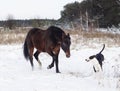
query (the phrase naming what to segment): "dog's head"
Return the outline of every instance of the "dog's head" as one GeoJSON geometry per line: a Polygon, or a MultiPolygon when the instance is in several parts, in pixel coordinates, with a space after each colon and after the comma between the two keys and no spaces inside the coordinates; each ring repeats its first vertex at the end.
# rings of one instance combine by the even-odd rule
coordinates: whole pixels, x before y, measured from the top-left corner
{"type": "Polygon", "coordinates": [[[88,62],[91,60],[97,57],[95,56],[97,55],[93,55],[91,56],[87,59],[84,60],[88,62]]]}

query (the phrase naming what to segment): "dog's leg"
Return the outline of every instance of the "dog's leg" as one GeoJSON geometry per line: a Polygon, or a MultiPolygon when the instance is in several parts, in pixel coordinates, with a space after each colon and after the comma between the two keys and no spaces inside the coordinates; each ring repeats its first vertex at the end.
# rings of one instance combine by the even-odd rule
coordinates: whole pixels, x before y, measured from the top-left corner
{"type": "Polygon", "coordinates": [[[94,66],[93,67],[95,73],[96,71],[96,70],[94,66]]]}

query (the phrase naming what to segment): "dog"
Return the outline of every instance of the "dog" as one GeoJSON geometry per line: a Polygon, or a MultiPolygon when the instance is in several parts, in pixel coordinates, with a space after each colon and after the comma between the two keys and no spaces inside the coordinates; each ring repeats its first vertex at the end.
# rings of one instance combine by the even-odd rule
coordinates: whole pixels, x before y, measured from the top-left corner
{"type": "Polygon", "coordinates": [[[102,86],[104,86],[103,81],[104,77],[103,76],[103,71],[102,73],[103,68],[102,67],[104,59],[104,55],[102,53],[105,47],[105,44],[103,44],[103,48],[102,49],[98,54],[90,56],[88,59],[84,59],[88,62],[90,62],[91,61],[93,65],[93,69],[95,73],[94,75],[96,80],[97,79],[98,80],[98,84],[102,86]]]}
{"type": "Polygon", "coordinates": [[[104,51],[105,45],[106,44],[103,44],[103,48],[102,49],[98,54],[90,56],[88,59],[84,59],[88,62],[90,62],[90,60],[93,64],[93,68],[95,73],[98,72],[102,71],[103,70],[102,67],[104,59],[104,55],[102,53],[103,49],[104,51]]]}

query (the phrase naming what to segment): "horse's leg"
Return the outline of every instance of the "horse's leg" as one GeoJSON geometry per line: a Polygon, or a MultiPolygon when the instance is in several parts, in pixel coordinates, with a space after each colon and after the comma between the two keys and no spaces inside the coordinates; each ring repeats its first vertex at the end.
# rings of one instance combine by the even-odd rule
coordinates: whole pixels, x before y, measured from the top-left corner
{"type": "Polygon", "coordinates": [[[50,68],[54,67],[54,59],[51,64],[46,68],[48,69],[52,69],[50,68]]]}
{"type": "Polygon", "coordinates": [[[40,53],[38,50],[34,53],[35,60],[36,59],[40,66],[41,68],[42,64],[39,59],[38,56],[40,53]]]}
{"type": "Polygon", "coordinates": [[[58,63],[58,55],[54,55],[56,56],[53,56],[54,62],[55,60],[56,69],[56,73],[60,73],[58,65],[59,61],[58,63]]]}
{"type": "Polygon", "coordinates": [[[56,69],[56,73],[60,73],[58,65],[58,55],[54,55],[53,57],[52,55],[53,60],[52,63],[46,68],[51,69],[53,66],[54,68],[54,63],[55,61],[56,69]]]}
{"type": "Polygon", "coordinates": [[[34,66],[33,61],[33,53],[34,47],[31,47],[29,51],[30,51],[29,57],[32,68],[32,70],[34,66]]]}
{"type": "Polygon", "coordinates": [[[54,67],[54,63],[55,61],[56,69],[56,73],[60,73],[58,65],[58,57],[60,49],[60,45],[57,46],[53,49],[51,53],[48,53],[52,56],[53,60],[52,62],[48,67],[49,70],[51,68],[54,67]]]}

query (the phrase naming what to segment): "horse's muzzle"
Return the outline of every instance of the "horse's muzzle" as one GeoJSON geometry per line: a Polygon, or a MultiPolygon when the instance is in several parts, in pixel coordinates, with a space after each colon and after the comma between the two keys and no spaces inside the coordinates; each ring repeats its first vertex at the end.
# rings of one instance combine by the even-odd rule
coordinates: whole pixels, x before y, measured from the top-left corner
{"type": "Polygon", "coordinates": [[[70,57],[70,53],[66,52],[66,57],[69,58],[70,57]]]}

